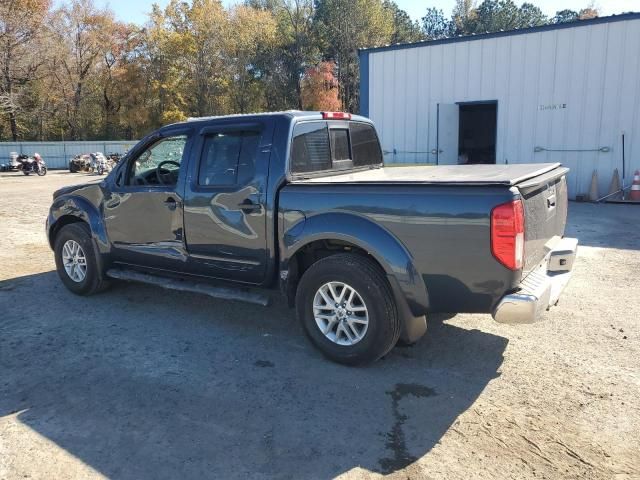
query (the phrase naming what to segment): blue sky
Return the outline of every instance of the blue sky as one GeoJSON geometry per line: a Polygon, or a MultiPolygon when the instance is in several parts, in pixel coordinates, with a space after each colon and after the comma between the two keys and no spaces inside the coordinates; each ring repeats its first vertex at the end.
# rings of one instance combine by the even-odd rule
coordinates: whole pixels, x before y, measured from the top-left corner
{"type": "MultiPolygon", "coordinates": [[[[115,13],[119,19],[136,23],[144,23],[147,13],[151,8],[152,1],[142,0],[95,0],[97,5],[108,5],[115,13]]],[[[421,18],[428,7],[434,6],[443,10],[448,17],[456,0],[396,0],[397,4],[404,9],[415,19],[421,18]]],[[[528,0],[540,7],[548,15],[553,15],[557,10],[568,9],[578,10],[590,4],[590,0],[528,0]]],[[[640,11],[640,0],[599,0],[594,3],[601,9],[602,14],[608,15],[632,11],[640,11]]],[[[234,0],[222,0],[227,5],[238,3],[234,0]]],[[[167,4],[169,0],[155,0],[162,6],[167,4]]],[[[63,0],[59,0],[55,2],[60,4],[63,0]]],[[[519,4],[523,2],[515,0],[519,4]]]]}

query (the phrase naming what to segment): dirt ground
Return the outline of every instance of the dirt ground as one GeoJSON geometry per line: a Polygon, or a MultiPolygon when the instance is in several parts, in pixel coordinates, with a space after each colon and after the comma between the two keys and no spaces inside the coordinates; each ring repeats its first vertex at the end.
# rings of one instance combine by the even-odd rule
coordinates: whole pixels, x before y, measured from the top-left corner
{"type": "Polygon", "coordinates": [[[640,206],[571,204],[568,233],[579,237],[581,244],[573,278],[558,305],[538,324],[514,327],[497,324],[487,315],[431,316],[428,335],[413,347],[394,349],[386,358],[367,368],[349,368],[330,363],[308,344],[292,313],[280,302],[264,308],[133,284],[119,283],[103,294],[87,298],[73,296],[58,280],[44,233],[44,221],[53,190],[64,185],[97,180],[95,176],[52,171],[44,178],[0,173],[0,479],[140,478],[367,478],[388,475],[392,478],[459,479],[532,478],[640,479],[640,206]]]}

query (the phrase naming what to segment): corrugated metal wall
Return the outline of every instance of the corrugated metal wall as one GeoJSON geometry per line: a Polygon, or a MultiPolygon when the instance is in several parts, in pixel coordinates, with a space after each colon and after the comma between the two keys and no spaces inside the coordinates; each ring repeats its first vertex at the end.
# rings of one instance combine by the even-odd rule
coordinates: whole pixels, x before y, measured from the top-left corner
{"type": "Polygon", "coordinates": [[[429,153],[437,144],[437,104],[493,100],[498,100],[496,163],[560,162],[571,168],[569,191],[571,197],[588,191],[594,169],[598,170],[600,194],[607,192],[614,167],[622,173],[621,135],[625,132],[627,184],[634,169],[640,169],[640,18],[636,15],[626,20],[579,24],[575,27],[531,32],[396,49],[364,51],[368,58],[368,92],[368,114],[376,124],[385,150],[397,153],[386,156],[388,162],[434,162],[434,156],[429,153]],[[610,152],[534,152],[535,147],[562,150],[579,150],[609,147],[610,152]],[[566,108],[541,108],[565,104],[566,108]]]}
{"type": "Polygon", "coordinates": [[[32,155],[36,152],[40,153],[45,161],[48,167],[53,169],[60,168],[67,168],[69,160],[75,155],[96,152],[101,152],[105,154],[118,153],[124,153],[135,145],[137,141],[133,140],[129,141],[80,141],[58,142],[0,142],[0,164],[4,164],[9,162],[9,156],[11,152],[16,152],[22,154],[32,155]]]}

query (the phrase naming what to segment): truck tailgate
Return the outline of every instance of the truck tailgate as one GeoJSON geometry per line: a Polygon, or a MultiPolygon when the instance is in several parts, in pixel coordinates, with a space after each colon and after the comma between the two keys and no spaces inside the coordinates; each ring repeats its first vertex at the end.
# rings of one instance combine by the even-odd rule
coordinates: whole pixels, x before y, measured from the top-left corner
{"type": "Polygon", "coordinates": [[[547,255],[564,234],[567,216],[567,210],[568,204],[566,178],[567,168],[561,167],[520,183],[516,185],[523,199],[525,218],[525,238],[523,276],[525,276],[545,259],[547,255]]]}

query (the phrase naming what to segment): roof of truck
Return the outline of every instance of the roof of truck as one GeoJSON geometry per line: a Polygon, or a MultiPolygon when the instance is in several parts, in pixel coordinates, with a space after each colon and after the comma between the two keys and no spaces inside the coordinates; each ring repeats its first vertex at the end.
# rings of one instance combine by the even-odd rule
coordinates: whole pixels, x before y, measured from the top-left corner
{"type": "MultiPolygon", "coordinates": [[[[286,111],[249,113],[245,114],[237,114],[216,116],[194,117],[188,118],[185,122],[204,122],[213,120],[232,119],[236,118],[244,120],[254,118],[260,118],[278,116],[285,116],[291,118],[295,118],[298,120],[322,120],[322,111],[316,111],[288,110],[286,111]]],[[[371,122],[371,120],[362,116],[351,114],[351,120],[366,122],[371,122]]]]}

